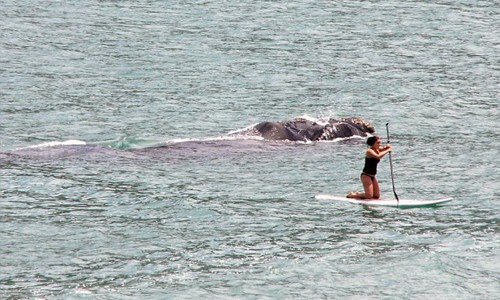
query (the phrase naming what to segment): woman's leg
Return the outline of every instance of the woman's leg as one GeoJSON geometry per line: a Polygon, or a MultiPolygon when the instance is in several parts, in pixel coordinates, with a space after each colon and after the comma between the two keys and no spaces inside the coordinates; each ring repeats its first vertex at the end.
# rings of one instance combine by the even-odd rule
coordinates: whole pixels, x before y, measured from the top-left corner
{"type": "Polygon", "coordinates": [[[379,199],[380,197],[380,190],[378,181],[375,176],[372,181],[373,187],[373,199],[379,199]]]}
{"type": "Polygon", "coordinates": [[[361,193],[356,192],[350,193],[346,196],[347,198],[368,199],[372,199],[374,195],[374,190],[373,185],[372,178],[366,175],[361,175],[361,181],[363,185],[364,191],[365,192],[361,193]]]}
{"type": "Polygon", "coordinates": [[[365,175],[362,175],[361,177],[362,185],[363,183],[364,193],[359,195],[363,197],[361,197],[359,198],[364,199],[372,199],[374,194],[373,178],[370,177],[365,175]]]}

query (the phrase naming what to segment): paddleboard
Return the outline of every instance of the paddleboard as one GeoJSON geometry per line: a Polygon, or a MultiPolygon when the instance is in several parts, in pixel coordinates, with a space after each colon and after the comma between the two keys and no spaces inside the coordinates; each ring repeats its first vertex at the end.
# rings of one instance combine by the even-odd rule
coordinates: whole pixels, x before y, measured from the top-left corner
{"type": "Polygon", "coordinates": [[[386,199],[368,200],[349,198],[342,196],[326,194],[319,194],[314,196],[316,199],[333,200],[338,201],[342,201],[364,205],[371,206],[378,206],[397,207],[402,208],[423,207],[436,206],[450,201],[454,198],[449,197],[435,200],[413,199],[399,199],[399,204],[396,199],[386,199]]]}

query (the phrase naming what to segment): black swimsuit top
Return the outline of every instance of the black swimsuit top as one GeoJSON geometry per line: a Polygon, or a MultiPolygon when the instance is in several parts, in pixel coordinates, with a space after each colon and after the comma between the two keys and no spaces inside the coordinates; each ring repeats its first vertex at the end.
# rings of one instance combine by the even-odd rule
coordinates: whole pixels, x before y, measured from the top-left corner
{"type": "Polygon", "coordinates": [[[377,166],[380,160],[380,159],[373,157],[369,158],[365,158],[365,165],[363,169],[363,173],[365,173],[369,175],[376,175],[377,171],[377,166]]]}

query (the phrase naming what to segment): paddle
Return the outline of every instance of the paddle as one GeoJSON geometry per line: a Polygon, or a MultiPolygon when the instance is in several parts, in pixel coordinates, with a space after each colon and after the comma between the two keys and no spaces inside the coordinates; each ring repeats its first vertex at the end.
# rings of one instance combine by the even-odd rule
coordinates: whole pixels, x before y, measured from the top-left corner
{"type": "MultiPolygon", "coordinates": [[[[393,192],[399,207],[399,199],[397,194],[395,190],[395,185],[394,181],[393,168],[392,161],[391,152],[389,152],[389,158],[391,174],[392,184],[393,192]]],[[[389,128],[389,123],[386,123],[387,137],[387,142],[389,145],[390,141],[389,128]]]]}

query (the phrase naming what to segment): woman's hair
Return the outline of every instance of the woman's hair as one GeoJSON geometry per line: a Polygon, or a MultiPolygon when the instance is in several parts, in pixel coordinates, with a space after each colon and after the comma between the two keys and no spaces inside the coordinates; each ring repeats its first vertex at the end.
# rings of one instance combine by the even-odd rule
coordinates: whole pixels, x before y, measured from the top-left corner
{"type": "Polygon", "coordinates": [[[374,144],[379,138],[378,136],[372,136],[368,138],[366,143],[370,146],[373,146],[374,144]]]}

